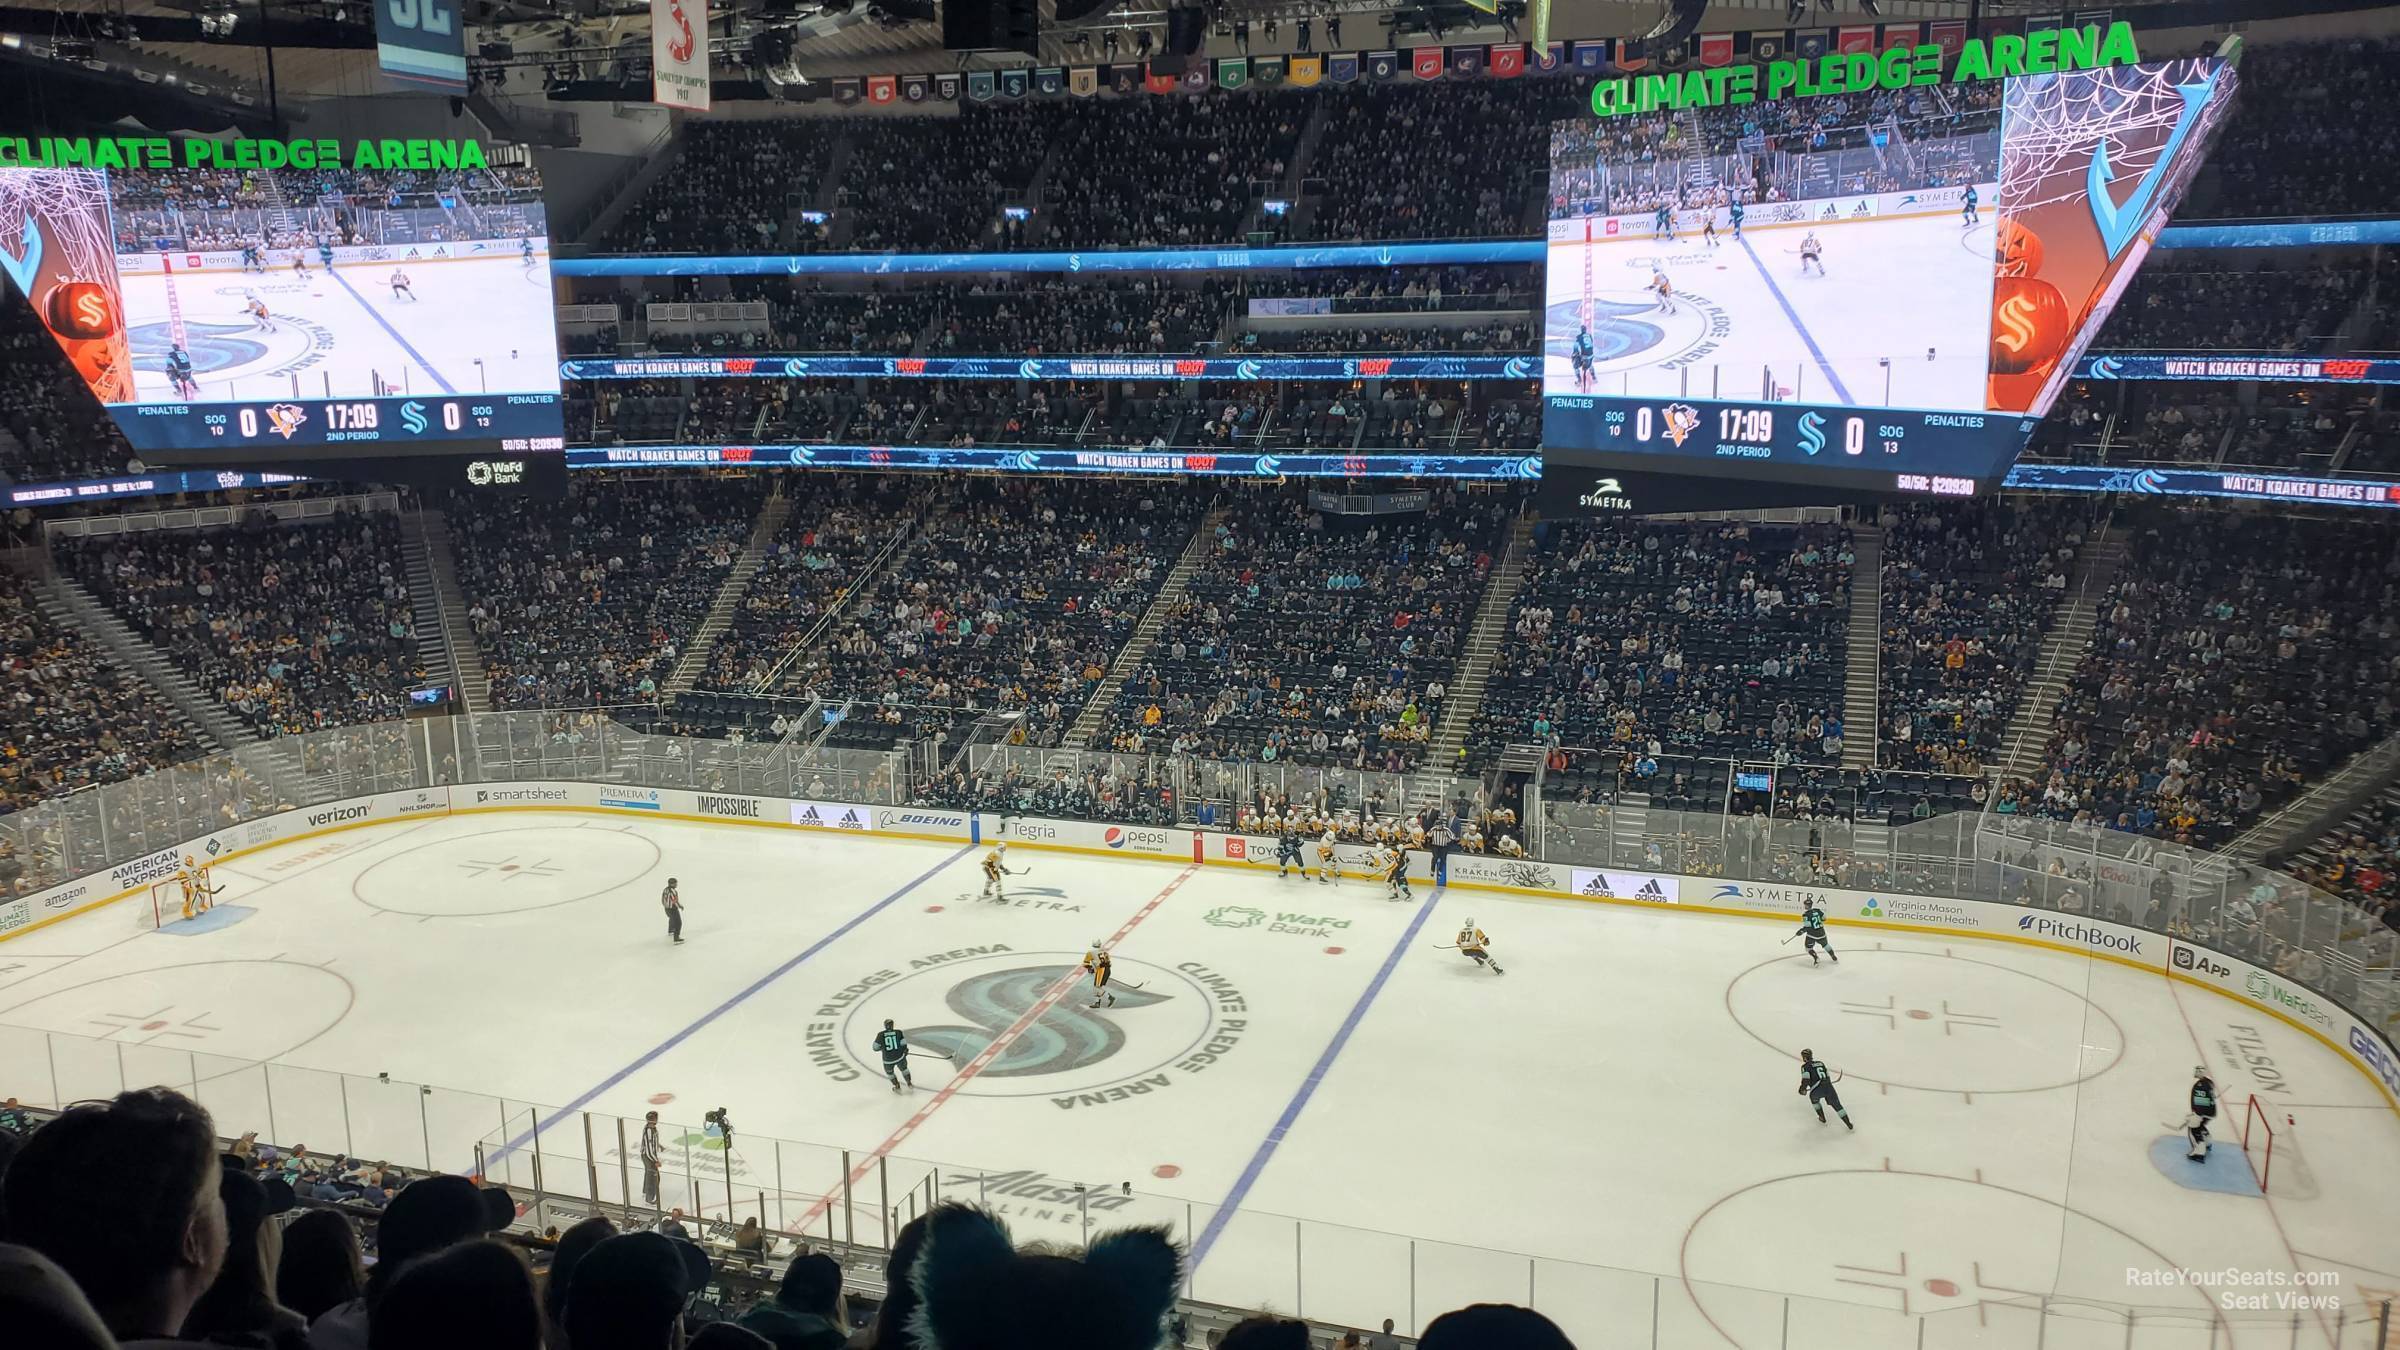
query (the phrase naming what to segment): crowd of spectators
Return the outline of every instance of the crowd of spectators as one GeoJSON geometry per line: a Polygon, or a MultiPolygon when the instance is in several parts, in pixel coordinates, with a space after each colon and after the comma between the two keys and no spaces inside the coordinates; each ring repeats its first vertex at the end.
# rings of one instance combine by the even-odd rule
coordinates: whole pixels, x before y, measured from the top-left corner
{"type": "Polygon", "coordinates": [[[699,688],[755,691],[781,660],[796,655],[800,641],[864,579],[866,566],[924,507],[933,487],[928,481],[892,479],[831,480],[803,476],[787,486],[794,503],[712,648],[699,688]]]}
{"type": "Polygon", "coordinates": [[[1845,528],[1603,520],[1541,524],[1510,617],[1510,637],[1489,677],[1468,743],[1477,758],[1488,758],[1510,743],[1634,756],[1638,777],[1655,778],[1662,754],[1838,763],[1843,747],[1842,703],[1853,550],[1845,528]]]}
{"type": "Polygon", "coordinates": [[[675,477],[656,481],[570,482],[568,499],[541,513],[528,512],[515,500],[467,496],[453,497],[447,508],[467,615],[484,657],[492,702],[497,709],[655,702],[750,534],[765,490],[759,479],[675,477]]]}
{"type": "Polygon", "coordinates": [[[649,253],[750,253],[787,250],[801,245],[787,230],[797,212],[813,200],[826,169],[832,140],[817,121],[694,120],[685,126],[683,143],[668,171],[655,178],[627,208],[601,242],[606,251],[649,253]]]}
{"type": "Polygon", "coordinates": [[[0,293],[0,472],[17,481],[32,482],[121,475],[135,458],[108,414],[67,360],[32,308],[12,292],[0,293]]]}
{"type": "Polygon", "coordinates": [[[1188,542],[1204,500],[1196,493],[1107,484],[977,480],[925,514],[918,533],[892,567],[863,590],[786,684],[799,692],[879,704],[886,720],[936,733],[982,712],[1017,714],[1016,732],[1027,744],[1054,745],[1091,696],[1188,542]]]}
{"type": "MultiPolygon", "coordinates": [[[[373,1163],[342,1174],[292,1167],[292,1158],[247,1136],[228,1145],[207,1109],[170,1087],[148,1087],[40,1114],[0,1102],[0,1306],[13,1337],[40,1350],[166,1350],[220,1346],[292,1350],[758,1350],[911,1350],[917,1346],[1147,1350],[1198,1343],[1179,1301],[1187,1252],[1161,1227],[1103,1230],[1081,1248],[1017,1244],[1004,1218],[990,1210],[948,1201],[910,1219],[894,1236],[881,1283],[853,1294],[840,1259],[748,1220],[736,1229],[669,1212],[584,1217],[563,1231],[526,1217],[512,1192],[463,1175],[407,1175],[373,1163]]],[[[1415,1343],[1423,1350],[1572,1350],[1572,1342],[1547,1317],[1514,1305],[1478,1304],[1432,1317],[1415,1343]]],[[[1315,1342],[1307,1323],[1258,1313],[1212,1336],[1223,1350],[1304,1350],[1315,1342]]],[[[1340,1350],[1398,1350],[1389,1319],[1376,1337],[1346,1332],[1340,1350]]]]}
{"type": "Polygon", "coordinates": [[[1894,768],[1973,776],[1993,764],[2056,607],[2063,601],[2082,533],[2082,517],[2069,507],[2042,509],[1975,503],[1916,507],[1886,514],[1881,577],[1882,643],[1879,693],[1882,723],[1876,762],[1894,768]]]}
{"type": "MultiPolygon", "coordinates": [[[[98,784],[121,781],[198,755],[199,747],[172,707],[143,681],[124,672],[73,628],[56,623],[37,606],[31,585],[12,573],[0,572],[0,813],[18,812],[41,800],[98,784]]],[[[16,882],[35,878],[19,862],[0,855],[0,893],[17,894],[16,882]]]]}
{"type": "Polygon", "coordinates": [[[1531,316],[1520,315],[1514,318],[1469,323],[1462,326],[1298,327],[1247,327],[1240,337],[1244,351],[1304,353],[1368,354],[1451,352],[1521,354],[1532,349],[1531,316]]]}
{"type": "Polygon", "coordinates": [[[2312,42],[2260,42],[2245,50],[2240,68],[2241,98],[2212,151],[2208,166],[2185,215],[2216,217],[2284,217],[2305,214],[2392,214],[2400,209],[2400,186],[2377,167],[2378,155],[2400,135],[2400,111],[2380,94],[2400,79],[2400,44],[2387,36],[2312,42]]]}
{"type": "Polygon", "coordinates": [[[1995,810],[2065,819],[2207,847],[2220,845],[2309,780],[2400,724],[2400,627],[2386,601],[2400,573],[2381,522],[2240,515],[2155,508],[2133,522],[2133,549],[2100,608],[2091,650],[2070,680],[2037,774],[2003,784],[1995,810]]]}
{"type": "Polygon", "coordinates": [[[1216,523],[1205,559],[1170,612],[1141,669],[1127,679],[1109,713],[1102,739],[1112,750],[1398,770],[1420,763],[1448,697],[1463,640],[1499,552],[1512,505],[1497,498],[1442,494],[1424,514],[1358,517],[1320,513],[1301,496],[1243,502],[1216,523]]]}
{"type": "Polygon", "coordinates": [[[1032,187],[1062,113],[1062,106],[970,104],[959,109],[958,116],[931,124],[910,118],[872,118],[844,124],[801,123],[802,134],[829,140],[846,129],[856,139],[836,202],[855,215],[855,232],[849,246],[858,250],[1009,249],[1025,244],[1025,224],[1007,219],[1000,209],[1005,201],[1024,198],[1032,187]]]}
{"type": "Polygon", "coordinates": [[[1265,94],[1254,91],[1128,100],[1100,110],[1070,104],[1054,117],[1057,157],[1042,188],[1043,240],[1054,249],[1174,247],[1240,242],[1257,200],[1280,192],[1311,106],[1306,94],[1265,94]]]}
{"type": "Polygon", "coordinates": [[[2394,929],[2400,929],[2400,887],[2393,883],[2400,871],[2400,787],[2387,787],[2352,812],[2284,865],[2293,876],[2340,896],[2394,929]]]}
{"type": "Polygon", "coordinates": [[[406,715],[406,692],[418,675],[413,611],[402,567],[398,520],[387,513],[346,510],[328,520],[284,527],[256,512],[237,526],[61,538],[54,555],[138,634],[161,649],[197,686],[262,735],[292,734],[406,715]]]}
{"type": "Polygon", "coordinates": [[[2094,349],[2211,349],[2289,352],[2319,351],[2361,300],[2371,273],[2356,264],[2262,265],[2236,267],[2216,255],[2163,252],[2150,255],[2094,339],[2094,349]]]}
{"type": "Polygon", "coordinates": [[[1322,185],[1308,217],[1311,237],[1327,240],[1525,236],[1548,175],[1545,136],[1550,121],[1574,101],[1574,81],[1477,82],[1434,90],[1372,84],[1328,91],[1327,123],[1308,170],[1311,182],[1322,185]]]}
{"type": "Polygon", "coordinates": [[[1207,283],[1193,285],[1149,278],[1071,282],[1053,278],[996,277],[938,291],[940,310],[929,354],[1032,356],[1092,354],[1180,354],[1196,352],[1211,342],[1231,303],[1230,288],[1207,283]]]}

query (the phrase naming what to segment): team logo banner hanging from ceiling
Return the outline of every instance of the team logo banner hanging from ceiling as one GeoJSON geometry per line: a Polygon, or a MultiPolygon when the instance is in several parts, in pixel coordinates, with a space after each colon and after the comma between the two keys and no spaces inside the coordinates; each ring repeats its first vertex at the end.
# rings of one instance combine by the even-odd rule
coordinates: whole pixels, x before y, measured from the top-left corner
{"type": "Polygon", "coordinates": [[[703,112],[711,108],[709,53],[705,0],[660,0],[652,0],[652,29],[653,102],[663,106],[703,112]]]}
{"type": "Polygon", "coordinates": [[[1759,64],[1766,64],[1781,59],[1788,46],[1781,34],[1760,34],[1753,37],[1750,52],[1752,61],[1759,64]]]}
{"type": "Polygon", "coordinates": [[[931,82],[926,75],[910,75],[902,77],[902,97],[907,103],[918,104],[927,102],[931,95],[931,82]]]}
{"type": "Polygon", "coordinates": [[[867,85],[867,97],[870,104],[887,105],[896,101],[898,86],[897,76],[868,76],[867,85]]]}
{"type": "Polygon", "coordinates": [[[458,0],[375,0],[378,65],[389,76],[420,85],[457,91],[468,88],[464,26],[458,0]]]}
{"type": "Polygon", "coordinates": [[[854,77],[832,79],[834,99],[837,104],[850,105],[858,103],[863,95],[863,79],[854,77]]]}
{"type": "Polygon", "coordinates": [[[1605,70],[1608,65],[1609,42],[1603,41],[1573,43],[1572,58],[1574,68],[1580,73],[1596,73],[1605,70]]]}
{"type": "Polygon", "coordinates": [[[1718,67],[1730,64],[1734,54],[1734,38],[1729,32],[1725,34],[1702,35],[1700,39],[1700,63],[1706,67],[1718,67]]]}
{"type": "Polygon", "coordinates": [[[933,76],[934,95],[938,101],[955,102],[959,100],[963,83],[957,73],[940,73],[933,76]]]}
{"type": "Polygon", "coordinates": [[[1281,85],[1285,79],[1285,58],[1278,56],[1256,57],[1252,62],[1251,76],[1254,83],[1261,85],[1281,85]]]}
{"type": "Polygon", "coordinates": [[[1245,58],[1229,58],[1216,61],[1216,77],[1218,85],[1225,90],[1236,90],[1246,85],[1249,79],[1249,61],[1245,58]]]}
{"type": "Polygon", "coordinates": [[[1321,83],[1324,77],[1323,58],[1316,56],[1295,56],[1288,57],[1288,82],[1295,86],[1315,86],[1321,83]]]}
{"type": "Polygon", "coordinates": [[[1116,65],[1104,68],[1104,79],[1115,93],[1123,95],[1134,93],[1144,84],[1145,72],[1141,67],[1126,65],[1116,65]]]}
{"type": "Polygon", "coordinates": [[[1399,53],[1395,51],[1381,51],[1367,53],[1365,68],[1369,80],[1388,81],[1396,78],[1399,67],[1399,53]]]}
{"type": "Polygon", "coordinates": [[[1411,66],[1413,75],[1420,80],[1432,80],[1440,78],[1444,70],[1444,49],[1436,47],[1413,49],[1411,66]]]}
{"type": "Polygon", "coordinates": [[[1188,65],[1181,76],[1180,85],[1183,90],[1196,93],[1208,91],[1210,81],[1210,74],[1205,61],[1194,61],[1188,65]]]}
{"type": "Polygon", "coordinates": [[[1480,45],[1451,48],[1447,54],[1449,72],[1464,79],[1479,76],[1483,73],[1486,49],[1480,45]]]}
{"type": "Polygon", "coordinates": [[[1347,84],[1357,81],[1361,72],[1360,57],[1355,53],[1340,53],[1327,57],[1327,79],[1334,84],[1347,84]]]}
{"type": "Polygon", "coordinates": [[[1065,72],[1063,68],[1044,68],[1035,70],[1034,85],[1037,94],[1047,97],[1060,96],[1064,91],[1065,72]]]}
{"type": "Polygon", "coordinates": [[[968,98],[979,102],[992,100],[997,91],[995,75],[990,71],[972,71],[967,73],[966,88],[968,98]]]}
{"type": "Polygon", "coordinates": [[[1525,51],[1521,44],[1494,45],[1490,51],[1490,73],[1496,78],[1515,78],[1523,73],[1525,62],[1525,51]]]}
{"type": "Polygon", "coordinates": [[[1084,67],[1071,69],[1068,78],[1068,89],[1074,95],[1080,97],[1094,96],[1098,91],[1100,83],[1100,72],[1098,68],[1084,67]]]}
{"type": "Polygon", "coordinates": [[[1001,70],[999,74],[999,88],[1002,96],[1012,99],[1021,99],[1026,96],[1029,85],[1028,71],[1020,67],[1001,70]]]}

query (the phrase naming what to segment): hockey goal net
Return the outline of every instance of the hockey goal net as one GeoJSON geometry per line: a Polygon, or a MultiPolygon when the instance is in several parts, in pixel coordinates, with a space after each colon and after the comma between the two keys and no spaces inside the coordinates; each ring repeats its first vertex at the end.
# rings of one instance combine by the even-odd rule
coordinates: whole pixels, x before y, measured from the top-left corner
{"type": "Polygon", "coordinates": [[[182,898],[180,882],[170,879],[155,883],[150,887],[147,904],[139,907],[138,922],[143,929],[159,929],[182,918],[182,898]]]}
{"type": "Polygon", "coordinates": [[[2247,1097],[2240,1135],[2244,1151],[2258,1179],[2262,1193],[2270,1191],[2277,1139],[2277,1127],[2270,1108],[2256,1094],[2247,1097]]]}

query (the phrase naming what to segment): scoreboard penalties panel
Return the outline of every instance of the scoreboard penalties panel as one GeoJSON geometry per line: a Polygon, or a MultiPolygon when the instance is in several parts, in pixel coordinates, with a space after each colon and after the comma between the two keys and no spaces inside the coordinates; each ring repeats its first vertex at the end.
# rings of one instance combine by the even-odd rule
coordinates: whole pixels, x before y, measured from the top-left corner
{"type": "Polygon", "coordinates": [[[1998,485],[2047,411],[2201,164],[2235,92],[2234,67],[2213,56],[1953,85],[1950,108],[1794,119],[1809,139],[1795,146],[1756,131],[1757,105],[1567,121],[1553,128],[1543,343],[1546,464],[1706,477],[1720,485],[1719,505],[1744,505],[1738,483],[1816,486],[1839,500],[1875,493],[1964,496],[1998,485]]]}

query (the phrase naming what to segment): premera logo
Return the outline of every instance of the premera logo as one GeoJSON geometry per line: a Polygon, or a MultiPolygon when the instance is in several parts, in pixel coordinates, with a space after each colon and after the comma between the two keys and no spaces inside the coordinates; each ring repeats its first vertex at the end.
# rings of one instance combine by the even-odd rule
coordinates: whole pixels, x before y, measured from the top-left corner
{"type": "Polygon", "coordinates": [[[659,794],[655,789],[614,787],[603,789],[597,801],[600,806],[609,808],[654,811],[663,809],[659,794]]]}
{"type": "Polygon", "coordinates": [[[756,798],[720,796],[702,794],[697,797],[697,813],[701,815],[741,819],[758,819],[762,817],[761,803],[756,798]]]}
{"type": "Polygon", "coordinates": [[[307,818],[307,824],[312,828],[343,822],[364,819],[370,814],[372,807],[368,804],[358,804],[311,813],[307,818]]]}
{"type": "Polygon", "coordinates": [[[1137,829],[1131,829],[1109,826],[1104,830],[1103,841],[1107,848],[1119,850],[1129,847],[1150,851],[1165,851],[1169,845],[1169,837],[1164,831],[1137,829]]]}
{"type": "Polygon", "coordinates": [[[2061,920],[2038,914],[2029,914],[2020,919],[2019,930],[2074,944],[2132,955],[2142,954],[2140,940],[2130,934],[2117,933],[2086,923],[2061,920]]]}

